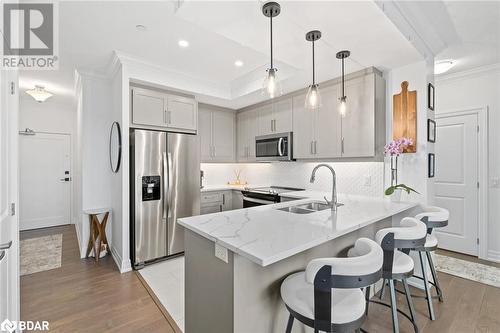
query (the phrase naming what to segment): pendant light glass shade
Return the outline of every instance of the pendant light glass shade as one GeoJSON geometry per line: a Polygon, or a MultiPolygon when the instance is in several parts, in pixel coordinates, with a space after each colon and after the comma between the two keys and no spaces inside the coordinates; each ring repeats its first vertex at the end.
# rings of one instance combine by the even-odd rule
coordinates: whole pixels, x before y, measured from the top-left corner
{"type": "Polygon", "coordinates": [[[321,97],[318,84],[312,84],[314,85],[310,85],[306,96],[305,103],[305,108],[309,110],[316,110],[320,108],[321,106],[321,97]]]}
{"type": "Polygon", "coordinates": [[[347,98],[348,97],[344,96],[340,98],[339,110],[339,114],[340,114],[342,118],[345,118],[347,114],[347,104],[346,100],[347,98]]]}
{"type": "Polygon", "coordinates": [[[277,97],[282,95],[282,90],[280,81],[278,79],[277,73],[277,69],[273,68],[271,68],[267,70],[266,78],[264,80],[262,89],[262,93],[270,97],[271,98],[277,97]]]}

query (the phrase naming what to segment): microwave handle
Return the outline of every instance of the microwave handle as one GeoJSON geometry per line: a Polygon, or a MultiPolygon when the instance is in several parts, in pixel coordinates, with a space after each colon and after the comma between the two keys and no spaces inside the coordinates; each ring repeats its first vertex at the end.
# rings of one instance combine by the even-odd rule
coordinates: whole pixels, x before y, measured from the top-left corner
{"type": "Polygon", "coordinates": [[[283,148],[284,139],[282,136],[280,139],[279,137],[278,144],[278,152],[279,156],[283,156],[284,155],[283,148]]]}

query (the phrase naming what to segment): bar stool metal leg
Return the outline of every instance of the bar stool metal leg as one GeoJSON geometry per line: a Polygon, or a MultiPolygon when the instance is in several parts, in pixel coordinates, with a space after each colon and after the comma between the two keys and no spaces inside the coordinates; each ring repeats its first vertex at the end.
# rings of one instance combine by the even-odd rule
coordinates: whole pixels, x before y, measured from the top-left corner
{"type": "Polygon", "coordinates": [[[365,295],[365,304],[366,302],[365,314],[368,315],[369,304],[370,296],[370,286],[368,286],[367,288],[366,286],[365,295]]]}
{"type": "Polygon", "coordinates": [[[423,255],[421,251],[418,251],[424,282],[424,285],[428,307],[429,315],[431,320],[435,320],[435,316],[433,308],[432,297],[427,274],[427,266],[425,261],[424,260],[423,255]]]}
{"type": "Polygon", "coordinates": [[[408,306],[410,313],[410,315],[415,332],[418,333],[419,331],[418,326],[416,322],[416,314],[411,296],[410,290],[407,282],[407,278],[402,280],[408,306]]]}
{"type": "Polygon", "coordinates": [[[386,279],[383,279],[383,283],[379,294],[379,298],[381,301],[384,297],[385,293],[386,279]]]}
{"type": "Polygon", "coordinates": [[[433,262],[431,253],[430,252],[426,252],[426,253],[430,268],[431,268],[431,272],[433,279],[434,285],[435,285],[438,296],[439,301],[442,302],[443,302],[443,296],[441,288],[439,282],[438,277],[436,273],[435,267],[433,262]]]}
{"type": "Polygon", "coordinates": [[[290,313],[289,318],[286,329],[286,333],[291,333],[294,319],[294,318],[290,313]]]}
{"type": "Polygon", "coordinates": [[[399,333],[399,325],[397,313],[396,292],[395,293],[394,281],[391,279],[389,279],[389,287],[391,302],[391,307],[393,326],[393,333],[399,333]]]}

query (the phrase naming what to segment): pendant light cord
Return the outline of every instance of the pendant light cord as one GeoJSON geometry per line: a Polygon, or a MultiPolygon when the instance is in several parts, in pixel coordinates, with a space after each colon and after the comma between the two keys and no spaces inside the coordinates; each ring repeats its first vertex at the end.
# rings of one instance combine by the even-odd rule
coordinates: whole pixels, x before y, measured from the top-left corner
{"type": "Polygon", "coordinates": [[[314,45],[315,41],[313,39],[312,44],[312,61],[313,65],[312,76],[313,85],[315,85],[315,50],[314,45]]]}
{"type": "Polygon", "coordinates": [[[272,21],[273,15],[270,15],[270,46],[271,54],[270,52],[271,57],[270,66],[271,69],[275,68],[273,66],[273,28],[272,21]]]}
{"type": "Polygon", "coordinates": [[[344,57],[342,57],[342,98],[346,97],[345,96],[344,85],[344,57]]]}

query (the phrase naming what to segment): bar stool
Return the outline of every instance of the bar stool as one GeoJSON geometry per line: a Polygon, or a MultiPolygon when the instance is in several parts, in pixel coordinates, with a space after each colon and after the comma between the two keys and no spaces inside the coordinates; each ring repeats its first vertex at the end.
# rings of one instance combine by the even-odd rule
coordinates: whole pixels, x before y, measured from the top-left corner
{"type": "Polygon", "coordinates": [[[349,251],[349,258],[321,258],[312,260],[307,266],[305,271],[300,272],[289,275],[281,284],[281,297],[290,314],[287,326],[286,333],[290,333],[295,319],[310,327],[314,328],[314,331],[335,332],[359,331],[366,318],[365,309],[365,296],[360,288],[366,287],[380,280],[383,260],[383,252],[379,245],[371,239],[361,238],[356,241],[354,248],[349,251]]]}
{"type": "Polygon", "coordinates": [[[399,227],[393,227],[380,230],[376,233],[376,240],[382,247],[384,256],[382,274],[384,287],[387,279],[389,286],[391,303],[387,304],[379,301],[369,299],[369,289],[366,294],[366,311],[367,315],[369,302],[371,302],[391,308],[393,327],[393,332],[399,332],[398,312],[410,320],[414,327],[415,332],[419,332],[416,320],[416,316],[408,284],[406,279],[413,275],[414,265],[413,259],[407,254],[401,251],[412,249],[424,245],[426,240],[426,225],[415,218],[407,217],[402,219],[399,227]],[[410,313],[409,315],[397,308],[395,282],[400,280],[403,283],[406,299],[410,313]]]}
{"type": "MultiPolygon", "coordinates": [[[[436,250],[438,246],[438,240],[433,232],[434,228],[441,228],[448,225],[449,211],[441,207],[429,206],[424,208],[424,212],[415,216],[415,218],[425,223],[427,230],[426,242],[423,246],[414,248],[411,250],[418,252],[420,264],[422,272],[422,277],[415,275],[413,276],[424,281],[424,287],[426,295],[424,298],[427,300],[429,316],[431,320],[435,320],[435,316],[434,312],[432,298],[438,298],[440,302],[443,302],[443,294],[441,289],[439,283],[432,257],[431,252],[436,250]],[[428,281],[427,269],[427,261],[428,263],[430,268],[433,281],[428,281]],[[436,288],[437,296],[432,296],[429,284],[433,285],[436,288]],[[426,263],[423,257],[424,252],[427,259],[426,263]]],[[[412,296],[422,298],[422,296],[412,296]]]]}

